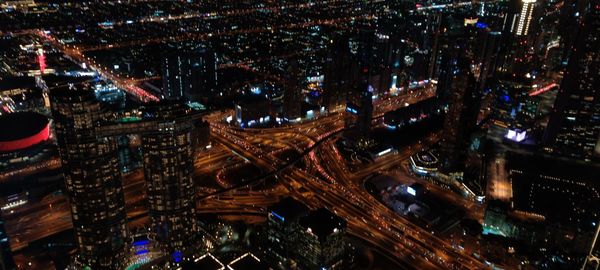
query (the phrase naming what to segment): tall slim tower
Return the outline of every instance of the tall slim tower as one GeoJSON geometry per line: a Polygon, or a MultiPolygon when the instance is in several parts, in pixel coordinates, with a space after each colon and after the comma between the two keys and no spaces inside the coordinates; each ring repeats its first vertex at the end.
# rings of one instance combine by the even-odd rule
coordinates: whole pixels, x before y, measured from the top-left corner
{"type": "Polygon", "coordinates": [[[52,112],[68,197],[70,202],[75,236],[79,251],[76,263],[81,268],[88,266],[94,269],[118,269],[123,266],[128,237],[128,231],[123,192],[118,160],[116,153],[117,145],[114,139],[97,136],[96,131],[102,121],[105,121],[108,117],[95,99],[93,92],[84,86],[72,86],[50,90],[52,112]]]}
{"type": "Polygon", "coordinates": [[[196,192],[192,178],[194,170],[192,140],[193,121],[190,117],[186,117],[191,110],[184,105],[179,103],[164,102],[159,104],[148,106],[145,112],[149,115],[154,115],[158,130],[142,133],[142,142],[144,170],[147,186],[147,194],[149,205],[149,211],[152,223],[153,232],[164,251],[168,252],[175,260],[189,249],[194,247],[193,242],[198,230],[195,214],[195,197],[196,192]]]}
{"type": "Polygon", "coordinates": [[[361,29],[359,33],[357,54],[355,62],[356,63],[355,72],[355,79],[352,84],[347,98],[346,123],[347,128],[354,128],[350,132],[352,136],[357,136],[357,138],[364,138],[368,137],[371,127],[373,111],[372,96],[373,98],[373,88],[370,84],[369,79],[372,72],[373,51],[375,32],[369,29],[361,29]]]}
{"type": "Polygon", "coordinates": [[[289,65],[284,76],[285,77],[284,86],[284,113],[285,117],[289,120],[300,118],[302,115],[301,106],[302,108],[302,92],[300,80],[301,75],[299,67],[297,61],[292,61],[289,65]]]}
{"type": "Polygon", "coordinates": [[[479,113],[480,103],[475,79],[469,67],[469,60],[465,57],[458,57],[456,67],[448,66],[456,69],[449,73],[453,74],[450,87],[450,93],[447,93],[448,104],[448,110],[444,126],[444,135],[442,143],[443,157],[443,168],[449,172],[461,171],[464,167],[464,163],[466,160],[466,153],[468,145],[468,141],[477,124],[477,117],[479,113]]]}
{"type": "Polygon", "coordinates": [[[516,27],[514,31],[515,35],[520,36],[527,36],[529,31],[530,26],[533,14],[533,12],[536,0],[522,0],[522,6],[517,18],[516,27]]]}
{"type": "Polygon", "coordinates": [[[186,49],[182,46],[178,46],[169,44],[162,60],[162,78],[163,86],[162,88],[164,99],[181,99],[190,92],[191,86],[191,72],[190,55],[186,49]]]}
{"type": "Polygon", "coordinates": [[[600,49],[600,9],[599,1],[592,1],[597,4],[591,4],[585,17],[578,27],[579,32],[576,36],[574,44],[564,76],[560,86],[544,139],[548,150],[566,156],[588,161],[595,155],[600,155],[600,49]]]}
{"type": "Polygon", "coordinates": [[[349,39],[345,36],[340,35],[333,38],[330,45],[328,55],[326,59],[324,68],[323,97],[322,106],[328,111],[334,111],[344,106],[346,101],[346,97],[352,85],[354,78],[355,68],[355,63],[352,58],[352,55],[349,48],[349,39]]]}
{"type": "Polygon", "coordinates": [[[204,98],[209,98],[216,94],[217,94],[218,89],[217,57],[215,52],[210,48],[202,46],[197,47],[192,49],[189,56],[190,70],[191,77],[190,78],[191,83],[189,93],[183,93],[189,97],[187,98],[194,99],[199,97],[204,98]]]}

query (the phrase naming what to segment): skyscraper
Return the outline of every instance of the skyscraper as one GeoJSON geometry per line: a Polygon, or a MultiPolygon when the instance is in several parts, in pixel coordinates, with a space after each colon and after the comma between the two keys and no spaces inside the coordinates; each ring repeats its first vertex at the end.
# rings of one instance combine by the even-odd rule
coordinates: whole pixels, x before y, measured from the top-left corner
{"type": "Polygon", "coordinates": [[[373,111],[372,96],[373,98],[373,88],[368,81],[372,72],[372,58],[375,34],[372,30],[366,29],[361,29],[358,38],[358,47],[355,61],[356,65],[354,75],[355,78],[350,86],[347,98],[346,121],[346,128],[351,128],[350,132],[352,136],[359,138],[366,138],[371,130],[371,126],[373,111]]]}
{"type": "Polygon", "coordinates": [[[265,255],[270,260],[272,265],[277,265],[285,269],[289,269],[293,261],[292,255],[296,249],[296,245],[298,242],[298,234],[296,233],[299,219],[307,215],[309,210],[305,205],[289,197],[283,199],[278,203],[270,207],[267,219],[266,231],[264,238],[265,255]]]}
{"type": "Polygon", "coordinates": [[[454,70],[445,73],[453,74],[450,83],[450,93],[446,94],[448,105],[448,110],[444,127],[444,133],[442,145],[443,151],[443,168],[448,171],[459,171],[463,168],[468,146],[468,141],[477,124],[477,118],[480,106],[480,98],[477,92],[475,79],[469,67],[469,60],[465,57],[458,57],[456,66],[450,65],[448,67],[454,70]]]}
{"type": "Polygon", "coordinates": [[[101,122],[109,118],[94,97],[93,93],[85,85],[58,88],[51,90],[51,106],[67,192],[70,201],[73,224],[79,254],[76,260],[78,267],[88,266],[94,269],[116,269],[123,266],[128,232],[124,199],[118,160],[116,153],[117,145],[113,138],[98,137],[96,132],[101,122]]]}
{"type": "Polygon", "coordinates": [[[328,210],[323,208],[318,209],[310,212],[307,216],[300,218],[298,224],[296,233],[298,237],[293,250],[294,256],[302,269],[313,270],[329,269],[336,270],[347,269],[348,265],[347,254],[347,245],[345,237],[347,223],[341,218],[336,216],[328,210]]]}
{"type": "Polygon", "coordinates": [[[162,79],[163,85],[162,89],[164,98],[169,99],[180,99],[195,100],[201,98],[208,98],[215,94],[218,90],[217,56],[213,50],[203,45],[191,44],[169,44],[162,58],[162,79]]]}
{"type": "Polygon", "coordinates": [[[163,82],[162,93],[165,99],[180,99],[190,93],[191,85],[191,72],[190,55],[185,47],[173,45],[169,44],[162,59],[162,80],[163,82]]]}
{"type": "Polygon", "coordinates": [[[517,20],[516,25],[516,29],[514,29],[514,33],[518,36],[525,36],[528,34],[535,4],[536,0],[521,0],[522,4],[521,10],[518,15],[515,19],[517,20]]]}
{"type": "Polygon", "coordinates": [[[289,120],[293,120],[302,117],[302,89],[300,83],[300,71],[297,61],[291,62],[286,70],[284,77],[285,78],[284,83],[284,116],[289,120]]]}
{"type": "Polygon", "coordinates": [[[198,46],[192,48],[189,57],[190,69],[190,92],[186,94],[189,99],[205,98],[209,98],[216,94],[218,90],[218,86],[217,57],[215,52],[210,48],[203,46],[198,46]]]}
{"type": "Polygon", "coordinates": [[[192,140],[193,121],[188,116],[191,110],[182,104],[170,102],[165,102],[148,106],[145,113],[153,116],[159,129],[143,133],[141,137],[143,153],[144,173],[146,178],[150,217],[152,222],[153,231],[163,250],[167,252],[177,261],[181,254],[193,247],[192,242],[195,238],[198,229],[195,217],[195,197],[196,192],[192,178],[194,170],[192,140]]]}
{"type": "Polygon", "coordinates": [[[328,55],[325,61],[324,71],[323,94],[323,99],[322,106],[328,111],[334,111],[345,105],[347,93],[348,93],[354,79],[355,63],[352,58],[352,55],[349,48],[349,39],[345,36],[340,35],[333,38],[328,49],[329,50],[328,55]]]}
{"type": "Polygon", "coordinates": [[[549,121],[544,139],[547,150],[562,155],[588,161],[600,153],[600,79],[600,44],[600,4],[589,5],[587,14],[578,27],[579,32],[576,36],[574,44],[564,76],[560,86],[552,113],[549,121]]]}

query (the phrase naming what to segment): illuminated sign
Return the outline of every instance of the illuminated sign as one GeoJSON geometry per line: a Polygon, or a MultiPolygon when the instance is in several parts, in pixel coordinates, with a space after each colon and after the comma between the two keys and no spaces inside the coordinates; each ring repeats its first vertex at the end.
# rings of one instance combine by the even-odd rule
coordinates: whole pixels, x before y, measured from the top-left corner
{"type": "Polygon", "coordinates": [[[558,86],[558,84],[556,83],[551,83],[551,84],[541,88],[533,91],[528,94],[530,96],[535,96],[546,92],[549,91],[558,86]]]}
{"type": "Polygon", "coordinates": [[[520,142],[524,140],[526,137],[526,131],[521,131],[523,132],[516,130],[508,130],[508,131],[505,137],[516,142],[520,142]]]}
{"type": "Polygon", "coordinates": [[[488,27],[489,26],[485,23],[481,22],[477,22],[475,25],[476,27],[480,29],[484,29],[488,27]]]}
{"type": "Polygon", "coordinates": [[[478,18],[465,18],[464,21],[464,26],[471,25],[473,25],[477,23],[478,22],[478,18]]]}
{"type": "Polygon", "coordinates": [[[358,113],[357,109],[353,108],[349,106],[347,106],[346,109],[346,111],[351,113],[356,114],[358,113]]]}
{"type": "Polygon", "coordinates": [[[143,239],[145,240],[140,240],[133,242],[133,246],[142,246],[147,245],[151,242],[149,240],[143,239]]]}
{"type": "Polygon", "coordinates": [[[387,148],[389,149],[386,149],[378,153],[378,156],[382,156],[386,154],[391,152],[392,150],[392,148],[387,148]]]}
{"type": "Polygon", "coordinates": [[[416,191],[415,189],[411,187],[407,187],[407,193],[413,196],[416,196],[416,191]]]}
{"type": "Polygon", "coordinates": [[[285,222],[285,218],[272,211],[271,213],[272,215],[273,216],[279,219],[280,221],[285,222]]]}

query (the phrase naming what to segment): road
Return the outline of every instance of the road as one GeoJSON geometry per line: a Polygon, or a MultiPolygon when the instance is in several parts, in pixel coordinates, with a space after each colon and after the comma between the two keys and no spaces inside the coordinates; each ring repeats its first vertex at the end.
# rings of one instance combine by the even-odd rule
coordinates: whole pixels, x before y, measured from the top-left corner
{"type": "MultiPolygon", "coordinates": [[[[362,182],[368,175],[400,166],[400,162],[437,139],[435,134],[395,154],[388,155],[351,173],[346,166],[344,160],[337,151],[332,140],[343,128],[343,113],[333,114],[295,125],[268,129],[238,129],[225,124],[223,120],[231,111],[224,111],[208,116],[214,141],[212,147],[195,161],[196,170],[203,172],[231,167],[236,163],[249,162],[266,172],[282,169],[272,176],[279,184],[256,190],[256,183],[243,184],[227,192],[221,192],[206,196],[212,189],[199,189],[198,212],[217,212],[224,215],[247,214],[261,214],[265,206],[272,204],[288,193],[309,205],[326,207],[347,221],[349,233],[371,244],[384,254],[406,268],[429,269],[482,269],[486,266],[468,254],[457,250],[443,239],[399,216],[375,199],[362,188],[362,182]],[[301,159],[306,166],[301,168],[277,156],[286,149],[304,153],[301,159]]],[[[13,249],[18,250],[30,242],[70,228],[70,215],[65,196],[50,199],[53,203],[43,201],[38,204],[31,204],[6,217],[13,249]]],[[[128,214],[131,218],[145,216],[144,200],[145,196],[142,172],[135,172],[124,177],[124,185],[128,214]]],[[[375,116],[381,115],[387,110],[410,104],[431,96],[431,89],[425,89],[405,92],[399,96],[377,100],[375,116]]]]}

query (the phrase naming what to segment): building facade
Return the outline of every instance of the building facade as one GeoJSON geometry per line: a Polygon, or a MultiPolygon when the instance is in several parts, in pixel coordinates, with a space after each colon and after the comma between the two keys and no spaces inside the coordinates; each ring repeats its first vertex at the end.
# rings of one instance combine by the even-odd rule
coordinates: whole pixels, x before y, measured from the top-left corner
{"type": "Polygon", "coordinates": [[[113,138],[97,136],[96,132],[102,121],[109,119],[109,115],[103,110],[93,96],[93,92],[83,86],[73,86],[55,89],[50,92],[52,113],[54,119],[56,135],[65,180],[65,184],[70,203],[75,237],[79,252],[76,263],[79,267],[89,266],[93,269],[115,269],[123,266],[128,238],[128,232],[124,198],[117,154],[117,144],[113,138]]]}
{"type": "Polygon", "coordinates": [[[144,171],[147,187],[147,196],[149,204],[149,211],[154,234],[163,249],[168,253],[175,256],[188,250],[196,236],[198,231],[198,227],[195,216],[195,204],[196,192],[192,178],[194,173],[193,148],[193,122],[185,117],[190,109],[179,103],[159,104],[147,108],[145,113],[155,116],[154,120],[158,126],[158,130],[146,132],[141,135],[144,171]]]}
{"type": "Polygon", "coordinates": [[[600,76],[600,38],[600,10],[597,5],[589,5],[587,14],[578,27],[579,32],[576,36],[564,77],[561,83],[544,138],[547,150],[560,155],[587,161],[600,155],[600,80],[597,80],[600,76]]]}

